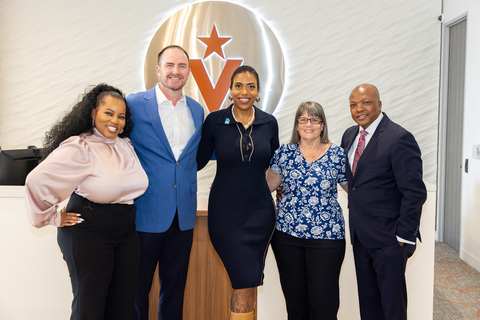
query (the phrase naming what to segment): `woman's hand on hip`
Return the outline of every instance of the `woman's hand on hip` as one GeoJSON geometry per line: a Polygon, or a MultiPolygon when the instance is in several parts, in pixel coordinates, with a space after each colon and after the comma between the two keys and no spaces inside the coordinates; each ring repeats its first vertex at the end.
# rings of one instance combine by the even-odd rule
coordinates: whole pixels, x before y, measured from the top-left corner
{"type": "Polygon", "coordinates": [[[60,227],[71,226],[78,224],[84,221],[84,219],[82,219],[80,214],[71,212],[67,213],[66,211],[66,207],[65,207],[60,211],[61,215],[61,220],[60,227]]]}

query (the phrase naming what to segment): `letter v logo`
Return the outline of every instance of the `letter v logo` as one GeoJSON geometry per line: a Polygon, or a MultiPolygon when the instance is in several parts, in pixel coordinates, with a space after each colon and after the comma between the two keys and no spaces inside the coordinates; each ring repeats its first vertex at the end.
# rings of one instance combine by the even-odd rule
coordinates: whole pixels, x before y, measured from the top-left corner
{"type": "Polygon", "coordinates": [[[190,73],[183,89],[184,94],[199,102],[202,106],[206,114],[230,106],[228,98],[231,75],[235,69],[243,65],[249,65],[255,68],[261,78],[261,101],[254,105],[260,109],[272,114],[279,105],[285,82],[285,64],[282,49],[274,33],[258,14],[236,4],[224,1],[199,0],[200,2],[186,6],[169,17],[159,28],[150,42],[145,60],[144,70],[145,74],[145,89],[150,90],[159,82],[156,66],[158,62],[158,53],[165,47],[173,44],[178,45],[185,49],[190,55],[190,73]]]}
{"type": "Polygon", "coordinates": [[[218,110],[221,106],[228,92],[230,83],[230,79],[235,69],[242,65],[244,59],[227,59],[224,67],[216,85],[214,86],[207,72],[206,68],[202,59],[190,59],[190,63],[191,71],[203,98],[210,112],[218,110]]]}

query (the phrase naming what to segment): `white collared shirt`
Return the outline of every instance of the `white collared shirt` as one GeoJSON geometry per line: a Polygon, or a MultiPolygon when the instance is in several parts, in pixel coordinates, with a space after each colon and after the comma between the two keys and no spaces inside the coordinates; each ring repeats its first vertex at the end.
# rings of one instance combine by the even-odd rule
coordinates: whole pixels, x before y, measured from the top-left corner
{"type": "MultiPolygon", "coordinates": [[[[348,152],[348,155],[350,168],[352,168],[354,153],[357,147],[360,136],[360,131],[364,130],[368,132],[365,136],[365,149],[376,130],[380,122],[383,118],[383,113],[380,113],[380,114],[375,121],[370,124],[371,125],[364,129],[360,126],[359,127],[359,131],[353,143],[348,152]]],[[[398,236],[395,237],[397,237],[397,241],[413,245],[415,245],[415,243],[404,239],[398,236]]]]}
{"type": "Polygon", "coordinates": [[[164,130],[176,160],[178,160],[180,156],[196,129],[191,111],[187,105],[185,96],[182,92],[181,98],[174,107],[171,101],[167,99],[157,84],[155,88],[156,98],[159,113],[162,124],[164,130]]]}

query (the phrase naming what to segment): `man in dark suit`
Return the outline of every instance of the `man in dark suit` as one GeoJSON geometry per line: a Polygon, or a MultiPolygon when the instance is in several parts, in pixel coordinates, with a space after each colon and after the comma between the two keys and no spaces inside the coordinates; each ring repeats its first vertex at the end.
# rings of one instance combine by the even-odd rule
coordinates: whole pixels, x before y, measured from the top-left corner
{"type": "Polygon", "coordinates": [[[182,320],[184,294],[196,215],[197,203],[197,171],[196,156],[201,134],[204,117],[204,109],[199,103],[184,95],[182,91],[190,73],[188,52],[178,46],[173,45],[165,48],[159,54],[156,69],[159,81],[155,87],[147,91],[129,95],[127,101],[132,113],[134,127],[130,136],[136,152],[149,179],[149,186],[145,194],[134,202],[137,207],[136,222],[141,248],[141,259],[136,294],[134,319],[148,320],[149,294],[157,262],[159,271],[160,295],[158,320],[182,320]]]}
{"type": "Polygon", "coordinates": [[[346,174],[348,182],[348,200],[350,233],[354,254],[361,318],[365,320],[388,319],[407,319],[407,297],[405,277],[406,260],[415,252],[416,238],[420,240],[419,226],[422,207],[426,199],[426,189],[422,179],[422,164],[420,148],[412,134],[388,118],[386,114],[381,112],[382,103],[377,88],[370,84],[363,84],[356,87],[350,95],[350,109],[352,118],[358,125],[348,128],[344,133],[341,144],[347,156],[346,174]]]}

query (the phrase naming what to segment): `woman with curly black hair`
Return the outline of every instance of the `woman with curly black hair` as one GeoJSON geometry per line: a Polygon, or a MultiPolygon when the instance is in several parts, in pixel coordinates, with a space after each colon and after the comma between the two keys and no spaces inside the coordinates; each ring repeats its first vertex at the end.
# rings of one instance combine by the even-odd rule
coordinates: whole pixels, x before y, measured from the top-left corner
{"type": "Polygon", "coordinates": [[[123,93],[117,88],[104,84],[100,84],[85,92],[81,99],[46,135],[44,146],[45,159],[26,177],[25,194],[28,214],[33,225],[39,228],[48,225],[58,226],[57,240],[70,273],[73,295],[71,320],[132,319],[136,282],[140,255],[138,238],[135,226],[135,207],[133,200],[143,194],[148,186],[148,179],[128,137],[133,126],[130,117],[130,112],[123,93]],[[59,203],[71,196],[68,205],[58,212],[59,203]]]}
{"type": "Polygon", "coordinates": [[[83,133],[88,133],[92,134],[94,130],[94,124],[92,120],[92,113],[97,107],[97,100],[102,100],[103,97],[108,96],[114,97],[124,102],[126,109],[124,117],[125,119],[125,125],[122,132],[117,135],[122,138],[129,137],[133,127],[130,109],[127,105],[124,95],[119,89],[105,84],[99,84],[91,89],[89,92],[86,91],[82,99],[74,106],[70,112],[53,126],[51,130],[47,132],[44,141],[44,146],[43,153],[44,157],[48,156],[51,152],[59,146],[61,142],[72,136],[79,135],[83,133]]]}

